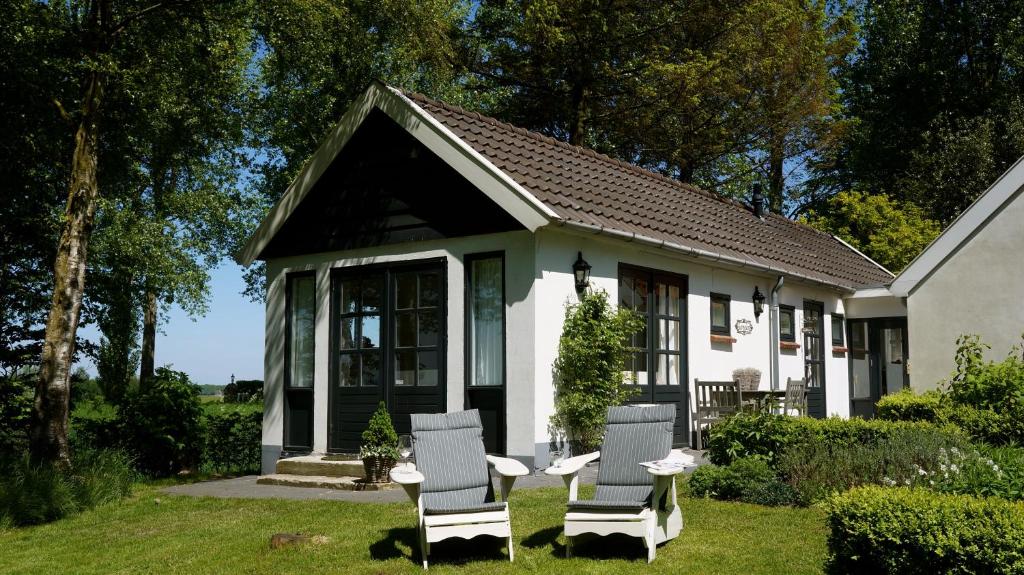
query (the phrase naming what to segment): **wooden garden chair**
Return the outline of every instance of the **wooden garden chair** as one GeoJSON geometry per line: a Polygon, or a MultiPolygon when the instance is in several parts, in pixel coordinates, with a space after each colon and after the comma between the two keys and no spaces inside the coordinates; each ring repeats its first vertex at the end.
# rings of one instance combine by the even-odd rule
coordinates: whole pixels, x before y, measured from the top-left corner
{"type": "Polygon", "coordinates": [[[738,381],[703,381],[695,378],[696,406],[696,415],[695,419],[696,429],[696,450],[703,450],[703,438],[702,433],[704,428],[729,416],[741,410],[742,402],[742,390],[738,381]]]}
{"type": "Polygon", "coordinates": [[[454,537],[469,539],[478,535],[489,535],[507,539],[509,561],[514,561],[514,555],[507,498],[517,477],[529,474],[529,470],[519,461],[485,454],[479,413],[476,409],[445,414],[411,414],[411,424],[416,466],[415,471],[404,471],[399,467],[390,472],[391,481],[401,484],[418,508],[418,528],[423,568],[427,569],[431,543],[454,537]],[[489,470],[490,465],[501,475],[501,501],[495,501],[489,470]]]}

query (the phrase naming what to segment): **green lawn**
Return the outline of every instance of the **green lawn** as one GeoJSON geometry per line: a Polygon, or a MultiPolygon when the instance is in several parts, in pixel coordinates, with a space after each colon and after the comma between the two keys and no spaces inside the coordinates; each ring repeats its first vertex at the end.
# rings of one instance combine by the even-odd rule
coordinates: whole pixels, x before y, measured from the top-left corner
{"type": "MultiPolygon", "coordinates": [[[[0,573],[124,573],[311,574],[315,573],[378,574],[423,572],[417,561],[414,507],[410,504],[371,505],[328,501],[241,500],[202,499],[164,495],[152,486],[141,486],[132,498],[48,525],[0,532],[0,573]],[[301,548],[269,550],[269,537],[277,531],[326,536],[326,540],[301,548]]],[[[453,540],[433,545],[430,572],[451,572],[489,575],[508,572],[567,573],[736,573],[747,575],[762,573],[820,573],[826,555],[824,518],[821,510],[777,508],[682,498],[681,503],[685,524],[682,536],[660,547],[655,563],[648,568],[641,541],[627,538],[602,538],[579,543],[573,560],[565,560],[561,524],[565,493],[561,488],[513,491],[512,513],[517,559],[511,566],[497,540],[482,538],[468,542],[453,540]]]]}

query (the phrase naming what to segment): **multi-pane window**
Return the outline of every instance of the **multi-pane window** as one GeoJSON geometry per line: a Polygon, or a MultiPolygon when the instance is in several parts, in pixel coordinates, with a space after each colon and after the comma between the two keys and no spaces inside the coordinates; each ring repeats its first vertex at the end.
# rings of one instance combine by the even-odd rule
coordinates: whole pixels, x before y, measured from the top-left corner
{"type": "Polygon", "coordinates": [[[779,314],[779,321],[780,339],[784,341],[795,341],[796,328],[795,327],[795,311],[794,307],[785,305],[780,305],[779,314]]]}
{"type": "Polygon", "coordinates": [[[437,272],[410,271],[395,274],[394,305],[395,328],[394,369],[396,386],[436,386],[438,382],[440,314],[440,278],[437,272]]]}
{"type": "Polygon", "coordinates": [[[658,335],[654,352],[654,359],[656,363],[656,385],[665,385],[678,386],[680,382],[681,340],[682,321],[681,314],[681,295],[679,285],[663,283],[656,280],[654,283],[656,304],[654,312],[654,319],[658,327],[658,335]]]}
{"type": "Polygon", "coordinates": [[[716,293],[710,294],[710,318],[711,332],[715,334],[724,335],[730,335],[730,296],[716,293]]]}
{"type": "Polygon", "coordinates": [[[838,346],[840,347],[844,345],[844,325],[843,316],[839,314],[831,314],[831,337],[833,346],[838,346]]]}
{"type": "Polygon", "coordinates": [[[384,272],[379,272],[341,279],[337,285],[336,294],[338,308],[337,321],[339,352],[337,356],[337,371],[338,385],[343,387],[376,386],[381,383],[381,316],[384,297],[384,272]]]}

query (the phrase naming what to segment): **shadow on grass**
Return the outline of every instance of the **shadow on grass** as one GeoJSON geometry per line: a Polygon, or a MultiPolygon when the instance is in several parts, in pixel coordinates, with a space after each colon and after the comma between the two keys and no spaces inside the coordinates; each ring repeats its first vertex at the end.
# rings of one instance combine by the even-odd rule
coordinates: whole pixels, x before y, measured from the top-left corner
{"type": "MultiPolygon", "coordinates": [[[[507,561],[508,557],[505,548],[506,539],[487,536],[479,536],[470,540],[454,538],[431,544],[429,559],[430,565],[439,564],[459,565],[472,562],[491,561],[507,561]]],[[[388,529],[386,537],[372,544],[369,549],[370,555],[374,560],[385,560],[403,557],[419,565],[421,560],[417,529],[410,527],[388,529]],[[411,548],[411,555],[406,553],[402,547],[411,548]]]]}
{"type": "MultiPolygon", "coordinates": [[[[614,534],[606,536],[599,536],[591,534],[584,534],[575,537],[572,552],[573,557],[589,559],[617,559],[641,561],[646,564],[647,554],[642,539],[619,534],[614,534]]],[[[552,556],[565,557],[565,546],[556,544],[552,551],[552,556]]]]}

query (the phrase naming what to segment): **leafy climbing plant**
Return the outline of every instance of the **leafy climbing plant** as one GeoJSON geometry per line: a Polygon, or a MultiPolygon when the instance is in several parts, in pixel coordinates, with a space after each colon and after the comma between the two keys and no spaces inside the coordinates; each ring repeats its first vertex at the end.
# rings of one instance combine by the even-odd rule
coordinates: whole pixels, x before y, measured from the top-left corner
{"type": "Polygon", "coordinates": [[[644,327],[643,317],[631,310],[612,307],[606,291],[586,292],[578,303],[567,306],[557,359],[554,365],[556,390],[555,403],[555,414],[552,418],[552,427],[568,435],[573,454],[581,454],[595,450],[600,444],[607,408],[624,403],[633,393],[624,380],[623,373],[626,358],[634,349],[629,343],[632,335],[644,327]]]}

